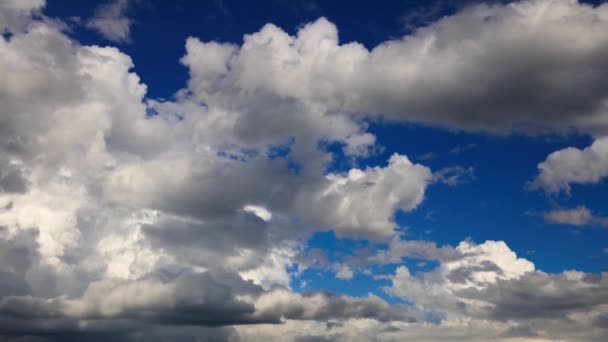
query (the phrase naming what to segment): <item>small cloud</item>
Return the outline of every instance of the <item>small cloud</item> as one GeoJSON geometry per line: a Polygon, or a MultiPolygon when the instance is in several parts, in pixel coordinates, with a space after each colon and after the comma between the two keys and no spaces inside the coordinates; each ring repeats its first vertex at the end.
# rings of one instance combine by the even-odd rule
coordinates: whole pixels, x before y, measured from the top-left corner
{"type": "Polygon", "coordinates": [[[467,167],[457,166],[454,166],[443,168],[433,174],[433,178],[435,182],[440,182],[452,186],[454,186],[465,183],[469,183],[475,178],[474,175],[475,169],[471,166],[467,167]]]}
{"type": "Polygon", "coordinates": [[[543,216],[545,222],[553,224],[570,225],[579,227],[582,226],[588,226],[597,225],[608,228],[608,217],[598,216],[594,215],[589,209],[584,206],[580,206],[573,209],[563,209],[546,212],[543,216]]]}
{"type": "Polygon", "coordinates": [[[463,146],[457,146],[453,148],[448,152],[451,154],[459,154],[474,148],[478,145],[471,143],[463,146]]]}
{"type": "Polygon", "coordinates": [[[425,153],[419,156],[418,157],[419,160],[430,160],[435,158],[436,156],[436,154],[432,152],[427,152],[429,153],[425,153]]]}
{"type": "Polygon", "coordinates": [[[265,208],[266,207],[255,205],[247,205],[242,209],[246,212],[251,213],[255,215],[266,222],[271,220],[272,218],[272,213],[265,208]]]}
{"type": "Polygon", "coordinates": [[[126,16],[126,12],[129,6],[129,0],[115,0],[98,7],[92,17],[86,23],[86,27],[97,31],[105,38],[114,42],[129,42],[131,38],[130,33],[130,28],[133,21],[126,16]]]}
{"type": "Polygon", "coordinates": [[[341,279],[348,280],[353,278],[354,274],[352,270],[349,266],[344,264],[339,264],[341,265],[336,265],[334,268],[336,272],[335,278],[341,279]]]}
{"type": "Polygon", "coordinates": [[[570,225],[581,226],[589,224],[593,217],[593,216],[590,210],[583,206],[578,207],[573,209],[557,210],[551,211],[544,214],[545,221],[549,223],[570,225]]]}

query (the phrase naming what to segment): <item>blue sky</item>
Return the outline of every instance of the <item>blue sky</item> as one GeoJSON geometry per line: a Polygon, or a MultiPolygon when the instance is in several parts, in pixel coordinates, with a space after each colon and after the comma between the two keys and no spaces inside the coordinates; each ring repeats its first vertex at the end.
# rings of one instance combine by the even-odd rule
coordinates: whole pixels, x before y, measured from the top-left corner
{"type": "MultiPolygon", "coordinates": [[[[0,286],[0,298],[35,298],[49,317],[33,317],[24,332],[6,328],[4,323],[21,320],[0,304],[0,337],[39,336],[53,341],[68,340],[58,320],[89,322],[103,315],[99,330],[115,332],[119,319],[127,322],[119,338],[253,340],[324,338],[328,340],[379,339],[454,340],[559,340],[566,330],[572,340],[600,341],[607,336],[608,195],[608,47],[602,30],[608,27],[608,6],[599,1],[535,0],[513,1],[268,1],[46,1],[0,6],[2,38],[0,68],[9,74],[0,86],[1,115],[0,162],[0,226],[7,287],[0,286]],[[114,303],[110,299],[133,296],[133,288],[152,293],[140,303],[114,303]],[[480,324],[466,334],[461,322],[480,324]],[[538,312],[521,303],[527,297],[538,312]],[[191,309],[202,312],[201,316],[188,316],[191,309]]],[[[95,330],[83,330],[68,336],[98,338],[95,330]]]]}

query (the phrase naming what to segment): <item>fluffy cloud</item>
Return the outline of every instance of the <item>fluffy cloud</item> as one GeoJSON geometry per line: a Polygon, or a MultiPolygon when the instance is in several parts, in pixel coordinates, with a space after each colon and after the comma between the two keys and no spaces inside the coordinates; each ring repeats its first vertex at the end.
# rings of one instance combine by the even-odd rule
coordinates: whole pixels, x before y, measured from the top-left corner
{"type": "MultiPolygon", "coordinates": [[[[0,214],[2,271],[0,317],[0,336],[28,334],[57,338],[113,334],[129,340],[163,326],[182,325],[219,326],[238,324],[278,323],[285,319],[368,318],[386,320],[410,319],[377,297],[359,299],[326,293],[297,295],[286,288],[291,278],[286,270],[298,246],[298,236],[317,230],[337,229],[343,234],[390,235],[394,228],[392,216],[396,209],[412,210],[422,201],[431,173],[426,166],[411,164],[405,156],[394,156],[385,167],[352,170],[348,175],[322,173],[332,155],[318,147],[322,142],[340,142],[348,154],[361,156],[374,141],[364,124],[344,114],[332,115],[308,102],[243,98],[204,104],[181,92],[174,103],[145,100],[146,88],[132,71],[132,60],[113,47],[83,46],[67,37],[54,22],[30,17],[41,8],[42,2],[28,6],[10,3],[1,6],[3,28],[12,33],[0,39],[2,82],[0,86],[0,133],[0,214]],[[375,216],[349,221],[349,211],[363,209],[363,201],[378,199],[375,216]],[[251,113],[278,120],[280,126],[265,132],[251,113]],[[286,296],[297,296],[299,305],[288,309],[275,301],[286,296]],[[288,150],[288,157],[270,157],[277,145],[288,150]],[[341,210],[343,196],[354,202],[341,210]],[[389,198],[380,198],[384,190],[394,191],[389,198]],[[290,167],[292,161],[300,167],[296,172],[290,167]],[[316,312],[298,313],[316,306],[316,312]],[[295,110],[295,117],[285,116],[295,110]]],[[[230,330],[195,330],[190,337],[199,333],[232,337],[230,330]]],[[[124,30],[115,37],[125,39],[124,30]]],[[[114,4],[124,9],[124,1],[114,4]]]]}
{"type": "Polygon", "coordinates": [[[335,270],[336,272],[335,277],[339,279],[343,279],[348,280],[353,278],[354,274],[351,268],[347,265],[341,264],[343,265],[336,265],[335,270]]]}
{"type": "Polygon", "coordinates": [[[550,192],[569,191],[571,184],[595,184],[599,182],[604,178],[608,176],[608,137],[603,137],[595,140],[592,145],[582,150],[577,148],[571,147],[556,151],[550,154],[545,161],[541,162],[538,166],[539,174],[536,178],[530,185],[533,188],[542,188],[550,192]]]}
{"type": "MultiPolygon", "coordinates": [[[[183,61],[191,70],[190,86],[198,99],[211,103],[233,101],[233,95],[238,89],[239,99],[254,105],[250,119],[259,118],[262,113],[253,114],[262,97],[304,103],[311,109],[332,113],[375,113],[392,119],[446,126],[460,129],[499,132],[514,130],[531,132],[574,129],[585,132],[607,132],[606,103],[608,96],[604,90],[608,81],[599,70],[605,69],[608,44],[603,33],[608,29],[608,5],[594,6],[566,0],[554,1],[534,0],[507,4],[473,6],[421,29],[402,39],[387,41],[370,50],[355,42],[340,45],[336,26],[323,18],[302,27],[294,37],[269,23],[256,33],[245,36],[242,46],[189,39],[183,61]]],[[[273,127],[284,127],[284,123],[279,121],[273,127]]],[[[298,111],[293,111],[292,117],[298,117],[298,111]]]]}
{"type": "MultiPolygon", "coordinates": [[[[388,41],[369,51],[358,43],[339,44],[336,26],[323,18],[304,26],[293,37],[271,24],[245,37],[242,46],[188,38],[182,63],[189,68],[190,82],[170,101],[146,99],[146,87],[132,70],[132,59],[114,47],[81,46],[63,32],[61,23],[40,16],[43,1],[8,1],[0,4],[0,41],[0,263],[0,338],[6,339],[27,334],[49,340],[118,340],[271,339],[278,331],[295,340],[321,338],[341,340],[398,339],[433,336],[432,340],[502,337],[538,331],[561,332],[548,298],[563,304],[554,311],[568,316],[567,327],[587,328],[589,339],[605,334],[605,275],[577,273],[546,275],[528,261],[517,257],[503,242],[463,243],[455,247],[396,238],[395,210],[414,211],[424,199],[428,185],[438,180],[452,184],[471,172],[457,168],[437,173],[396,153],[385,164],[326,174],[325,169],[334,157],[323,144],[338,144],[349,159],[367,156],[378,146],[361,113],[470,130],[565,129],[572,127],[589,133],[605,130],[605,80],[592,71],[604,68],[606,6],[592,7],[572,2],[529,1],[517,4],[473,7],[399,40],[388,41]],[[289,270],[310,232],[334,229],[338,237],[368,238],[389,243],[388,249],[369,258],[371,264],[398,264],[387,292],[411,301],[403,305],[389,304],[377,296],[353,297],[325,292],[296,293],[288,288],[292,277],[289,270]],[[540,320],[527,330],[522,313],[510,306],[528,296],[538,303],[540,320]],[[440,267],[429,272],[415,273],[401,263],[408,257],[436,260],[440,267]],[[530,62],[506,57],[505,51],[520,51],[530,62]],[[563,45],[564,37],[587,36],[563,45]],[[520,86],[523,75],[535,91],[520,86]],[[480,327],[474,332],[461,332],[466,325],[480,327]],[[478,86],[465,91],[462,82],[478,86]]],[[[102,6],[88,24],[113,41],[128,41],[131,21],[124,16],[128,2],[116,1],[102,6]]],[[[345,279],[353,277],[353,265],[340,263],[336,275],[345,279]]]]}
{"type": "Polygon", "coordinates": [[[327,222],[320,222],[316,225],[333,227],[339,236],[391,236],[394,232],[393,212],[398,209],[409,211],[417,207],[423,199],[426,187],[433,177],[429,168],[419,164],[414,164],[405,156],[394,154],[385,168],[377,167],[364,170],[352,169],[346,175],[328,174],[323,188],[318,192],[298,199],[299,211],[305,212],[305,216],[312,218],[324,218],[327,222]],[[310,204],[311,197],[314,204],[310,204]]]}
{"type": "Polygon", "coordinates": [[[464,303],[458,298],[457,293],[465,289],[481,289],[501,279],[505,280],[516,279],[529,272],[534,271],[534,265],[529,261],[519,258],[502,241],[489,241],[478,245],[468,241],[463,241],[454,249],[454,253],[449,259],[442,261],[437,269],[426,273],[413,275],[406,266],[398,266],[392,281],[392,285],[386,289],[389,293],[413,300],[418,304],[429,309],[441,308],[453,314],[459,310],[464,303]]]}
{"type": "MultiPolygon", "coordinates": [[[[508,334],[517,335],[525,331],[526,335],[551,340],[570,336],[574,339],[589,340],[601,339],[606,333],[598,322],[602,319],[604,310],[608,307],[608,298],[606,294],[606,275],[571,271],[554,274],[549,274],[536,270],[533,264],[527,260],[518,257],[502,242],[490,241],[477,245],[465,240],[454,249],[461,253],[459,257],[443,262],[434,270],[412,274],[406,266],[399,266],[391,280],[391,286],[385,289],[388,293],[415,301],[426,312],[443,318],[441,325],[464,320],[474,324],[488,325],[488,321],[506,323],[510,330],[500,333],[505,339],[508,334]],[[569,326],[573,331],[563,332],[559,325],[569,326]]],[[[506,328],[503,326],[494,333],[506,328]]]]}
{"type": "Polygon", "coordinates": [[[3,34],[6,31],[19,30],[24,28],[30,21],[31,15],[40,11],[45,4],[45,0],[26,0],[22,1],[16,0],[8,0],[2,2],[0,5],[0,30],[3,34]]]}

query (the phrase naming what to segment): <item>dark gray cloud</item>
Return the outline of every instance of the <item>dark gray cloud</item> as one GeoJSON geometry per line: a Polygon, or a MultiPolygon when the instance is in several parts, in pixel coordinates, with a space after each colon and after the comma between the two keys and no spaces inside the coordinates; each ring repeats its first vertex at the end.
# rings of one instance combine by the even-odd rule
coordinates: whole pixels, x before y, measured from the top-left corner
{"type": "Polygon", "coordinates": [[[544,319],[548,318],[557,319],[565,317],[570,314],[584,312],[588,313],[598,309],[602,306],[608,304],[608,276],[604,274],[563,273],[559,274],[548,274],[537,271],[528,273],[517,279],[500,280],[482,290],[467,289],[459,293],[462,297],[479,299],[492,304],[488,310],[488,315],[494,319],[501,320],[507,320],[544,319]]]}
{"type": "Polygon", "coordinates": [[[335,320],[357,318],[369,318],[383,322],[392,321],[398,321],[415,322],[415,320],[409,313],[409,309],[405,306],[396,305],[392,306],[375,296],[364,298],[348,297],[325,291],[320,291],[304,293],[300,296],[293,297],[293,300],[282,302],[272,309],[279,311],[285,319],[329,321],[333,319],[335,320]],[[310,304],[315,303],[323,303],[311,310],[310,304]]]}
{"type": "Polygon", "coordinates": [[[465,284],[469,281],[473,281],[473,275],[478,272],[491,272],[495,273],[500,276],[502,276],[504,272],[500,267],[493,262],[489,260],[483,260],[479,265],[467,266],[459,267],[452,270],[445,277],[452,282],[458,284],[465,284]]]}
{"type": "Polygon", "coordinates": [[[5,167],[0,168],[0,192],[15,193],[22,193],[28,191],[28,182],[21,169],[15,166],[9,165],[5,167]]]}
{"type": "Polygon", "coordinates": [[[143,232],[153,248],[162,248],[176,256],[180,260],[197,265],[211,267],[220,264],[225,256],[238,254],[240,249],[246,248],[254,250],[260,255],[247,260],[248,268],[258,266],[261,261],[261,256],[272,246],[277,242],[270,239],[270,232],[277,229],[272,223],[268,223],[252,214],[241,212],[231,219],[203,222],[166,219],[153,225],[143,225],[143,232]]]}
{"type": "MultiPolygon", "coordinates": [[[[368,318],[380,321],[413,321],[405,306],[392,306],[377,297],[358,298],[339,295],[327,292],[312,292],[301,295],[284,288],[275,288],[267,291],[232,272],[220,269],[198,274],[182,274],[173,279],[164,279],[167,275],[152,275],[140,280],[124,282],[101,282],[89,288],[80,298],[72,299],[57,297],[48,299],[17,294],[3,297],[0,301],[0,335],[15,336],[26,334],[48,338],[53,341],[74,338],[92,339],[100,338],[123,338],[130,341],[145,336],[157,336],[148,332],[164,327],[175,332],[175,326],[184,326],[194,332],[200,327],[216,327],[246,324],[279,324],[285,319],[326,321],[359,318],[368,318]],[[245,296],[253,301],[239,300],[237,296],[245,296]]],[[[215,332],[226,332],[223,330],[209,330],[215,332]]],[[[158,338],[171,334],[159,334],[158,338]]]]}

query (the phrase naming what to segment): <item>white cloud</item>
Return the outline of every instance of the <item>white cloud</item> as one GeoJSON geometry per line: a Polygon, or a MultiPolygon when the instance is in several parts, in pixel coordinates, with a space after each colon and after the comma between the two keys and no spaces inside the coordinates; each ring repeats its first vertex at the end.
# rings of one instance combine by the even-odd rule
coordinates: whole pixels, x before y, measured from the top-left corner
{"type": "Polygon", "coordinates": [[[598,324],[607,305],[605,284],[608,279],[602,274],[590,274],[574,271],[567,271],[555,274],[548,274],[535,269],[534,265],[526,259],[518,258],[502,241],[488,241],[479,245],[463,240],[456,249],[461,255],[449,261],[443,262],[434,270],[412,274],[406,266],[399,266],[391,279],[391,286],[384,289],[389,293],[413,301],[421,311],[414,317],[443,318],[436,330],[440,335],[446,337],[444,328],[465,322],[476,326],[470,333],[485,331],[484,334],[493,334],[484,328],[501,327],[494,331],[501,339],[533,337],[546,340],[559,340],[571,336],[576,339],[593,341],[606,334],[598,324]],[[508,325],[500,327],[499,321],[508,325]]]}
{"type": "Polygon", "coordinates": [[[242,209],[248,212],[252,213],[260,218],[265,221],[269,221],[272,217],[272,213],[262,206],[251,205],[247,205],[242,209]]]}
{"type": "Polygon", "coordinates": [[[469,269],[479,265],[487,265],[488,269],[482,269],[476,270],[467,277],[464,282],[455,282],[454,287],[460,287],[456,283],[461,284],[466,287],[471,286],[478,287],[488,283],[493,283],[500,279],[512,279],[517,278],[528,272],[534,271],[534,264],[527,260],[519,257],[502,241],[487,241],[481,244],[475,244],[469,241],[463,241],[455,249],[465,257],[441,264],[443,274],[448,274],[463,269],[469,269]]]}
{"type": "Polygon", "coordinates": [[[411,163],[406,156],[395,154],[389,160],[388,166],[369,168],[365,170],[355,169],[349,170],[348,174],[327,174],[327,185],[320,192],[309,197],[300,198],[298,202],[299,210],[312,219],[322,218],[321,224],[334,228],[338,236],[381,237],[386,237],[394,234],[395,224],[393,220],[393,213],[398,209],[410,211],[416,208],[423,200],[426,187],[432,177],[430,169],[422,165],[411,163]],[[309,198],[313,199],[313,206],[310,205],[309,198]]]}
{"type": "Polygon", "coordinates": [[[595,140],[593,144],[581,150],[581,149],[570,147],[551,153],[544,161],[538,164],[539,174],[536,178],[530,185],[533,188],[542,188],[549,192],[570,191],[570,184],[594,184],[598,183],[603,179],[608,176],[608,137],[603,137],[595,140]]]}
{"type": "Polygon", "coordinates": [[[534,271],[535,267],[530,261],[518,257],[501,241],[487,241],[481,244],[475,244],[469,241],[463,241],[454,249],[454,253],[447,260],[441,260],[439,266],[431,271],[414,274],[404,265],[398,266],[391,280],[391,286],[384,288],[388,293],[411,300],[426,310],[439,310],[447,314],[449,319],[476,314],[479,308],[479,304],[460,297],[458,293],[464,290],[481,290],[499,281],[517,279],[529,272],[534,271]],[[467,310],[460,310],[460,303],[468,304],[467,310]]]}
{"type": "MultiPolygon", "coordinates": [[[[403,38],[384,42],[370,50],[356,42],[339,44],[337,27],[324,18],[303,26],[294,37],[274,25],[268,23],[258,32],[245,36],[242,46],[188,39],[187,54],[182,61],[191,69],[190,87],[197,98],[208,103],[232,102],[257,104],[264,99],[284,99],[307,104],[308,109],[328,113],[364,113],[402,121],[424,123],[474,131],[507,132],[513,130],[528,132],[567,131],[574,129],[584,132],[602,133],[608,131],[606,80],[595,71],[605,69],[608,51],[603,33],[608,29],[608,5],[592,6],[568,0],[534,0],[503,4],[471,6],[455,15],[446,17],[403,38]],[[519,58],[510,58],[515,52],[519,58]]],[[[252,120],[263,114],[252,110],[252,120]]]]}
{"type": "Polygon", "coordinates": [[[348,280],[353,278],[354,274],[352,270],[349,266],[344,264],[339,264],[341,265],[336,265],[335,270],[336,272],[335,277],[339,279],[341,279],[348,280]]]}
{"type": "Polygon", "coordinates": [[[5,0],[0,3],[0,33],[4,33],[5,30],[11,31],[16,30],[21,30],[30,23],[30,18],[33,13],[39,13],[41,9],[45,6],[45,0],[5,0]]]}
{"type": "MultiPolygon", "coordinates": [[[[495,293],[529,293],[546,317],[551,310],[544,298],[556,288],[559,302],[566,302],[568,319],[558,321],[579,334],[581,326],[598,337],[598,313],[605,303],[605,276],[572,272],[558,275],[541,274],[529,261],[517,257],[503,242],[488,242],[478,245],[465,241],[456,248],[395,238],[395,210],[414,211],[424,199],[427,187],[435,179],[429,167],[411,162],[405,155],[394,154],[385,166],[353,168],[343,173],[323,174],[333,155],[318,146],[328,142],[341,144],[348,158],[366,156],[376,148],[376,139],[358,113],[386,114],[389,119],[429,123],[471,130],[502,131],[522,123],[561,130],[569,125],[587,132],[605,129],[603,81],[579,71],[604,67],[603,47],[606,6],[591,7],[561,0],[547,8],[544,1],[476,7],[432,25],[407,38],[386,42],[370,51],[357,43],[339,45],[337,27],[325,19],[303,26],[294,37],[271,24],[246,37],[242,46],[188,39],[182,63],[190,69],[189,83],[171,102],[146,99],[146,87],[134,72],[131,58],[113,47],[82,46],[44,18],[36,20],[44,1],[9,1],[0,3],[0,26],[12,34],[0,37],[0,185],[0,335],[34,335],[115,333],[128,339],[151,332],[172,341],[173,324],[221,325],[287,322],[279,326],[244,327],[203,333],[266,339],[280,331],[294,338],[323,337],[347,340],[392,339],[469,339],[502,336],[517,324],[500,320],[524,315],[495,293]],[[374,295],[358,298],[323,292],[300,294],[287,290],[300,241],[314,231],[334,229],[339,237],[391,238],[388,251],[374,256],[372,262],[399,264],[389,292],[413,300],[412,306],[390,305],[374,295]],[[548,63],[557,79],[544,80],[545,73],[503,63],[504,52],[518,49],[535,63],[548,63]],[[536,105],[547,102],[517,90],[522,73],[558,103],[541,112],[536,105]],[[441,266],[430,272],[415,273],[399,263],[409,256],[437,260],[441,266]],[[267,158],[276,146],[287,146],[289,158],[267,158]],[[423,323],[438,320],[434,310],[449,312],[439,326],[423,323]],[[586,89],[583,104],[571,89],[586,89]],[[463,81],[480,87],[464,90],[463,81]],[[464,327],[479,326],[477,331],[462,332],[464,327]],[[477,319],[487,313],[488,322],[477,319]]],[[[127,1],[118,1],[102,6],[88,24],[111,40],[129,41],[131,20],[125,17],[127,1]]],[[[533,325],[551,338],[562,332],[553,319],[533,325]]],[[[341,262],[335,276],[352,279],[354,266],[341,262]]],[[[583,175],[573,181],[592,182],[602,177],[583,175]]],[[[189,338],[202,331],[194,327],[182,329],[189,338]]],[[[460,179],[443,175],[446,183],[460,179]]]]}

